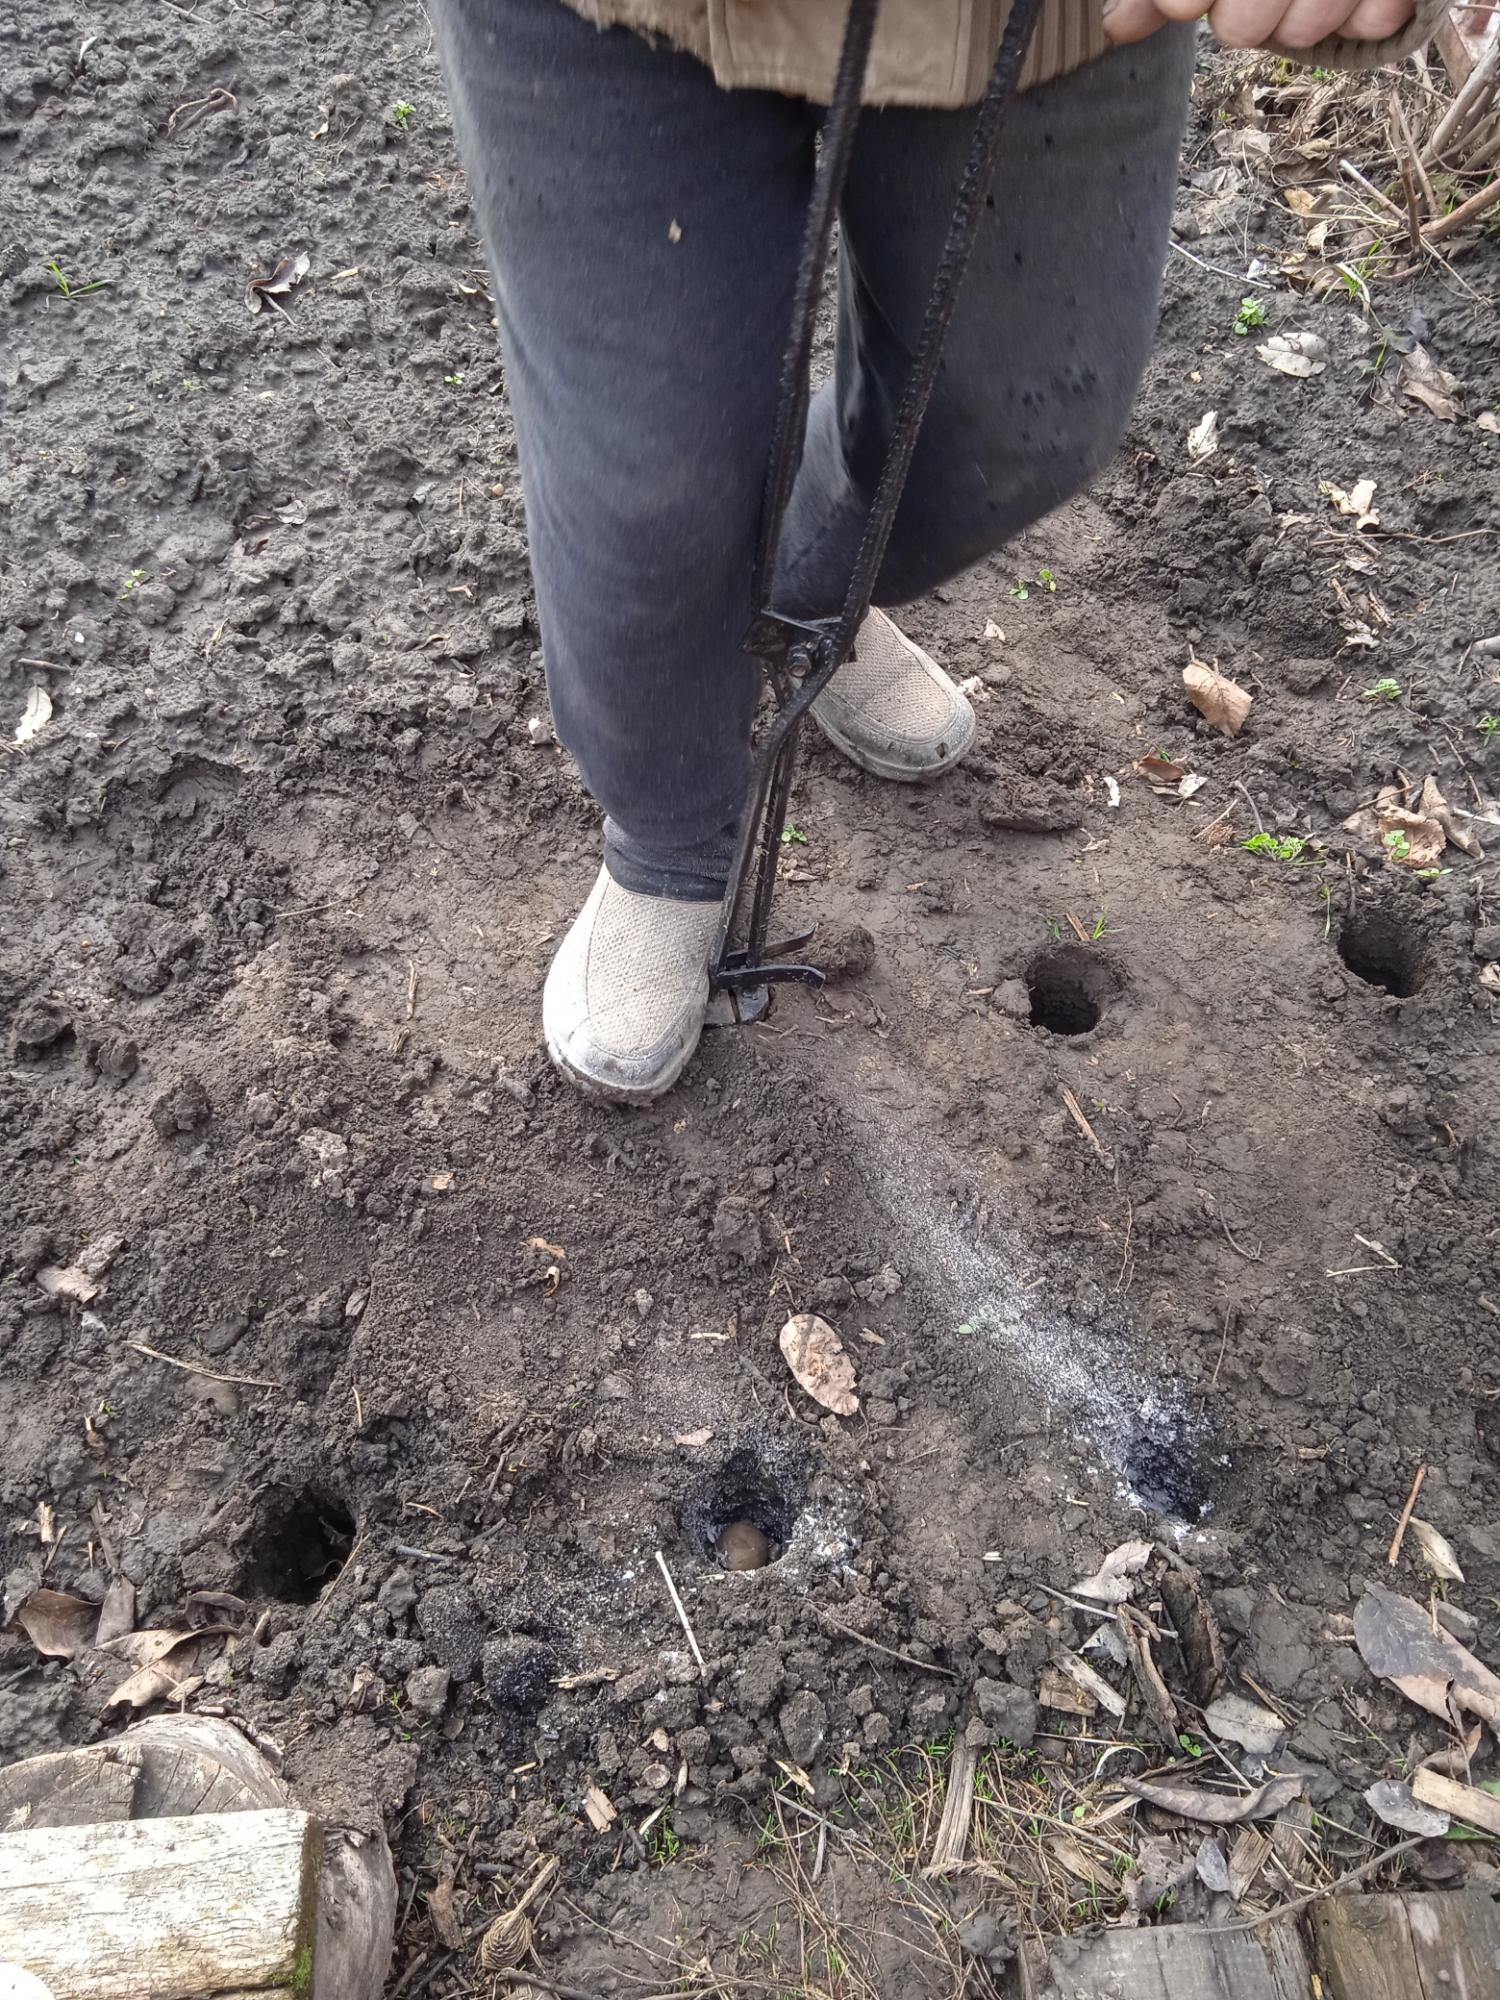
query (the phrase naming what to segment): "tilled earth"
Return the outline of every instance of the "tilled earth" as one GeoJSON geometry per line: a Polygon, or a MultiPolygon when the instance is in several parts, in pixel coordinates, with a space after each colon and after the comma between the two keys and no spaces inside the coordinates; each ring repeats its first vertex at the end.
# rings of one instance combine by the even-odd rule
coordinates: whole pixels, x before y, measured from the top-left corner
{"type": "MultiPolygon", "coordinates": [[[[1087,1626],[1053,1600],[1128,1532],[1173,1540],[1211,1589],[1235,1660],[1303,1719],[1292,1748],[1335,1801],[1362,1789],[1408,1721],[1328,1632],[1375,1574],[1418,1466],[1424,1515],[1455,1544],[1490,1658],[1500,1577],[1500,1246],[1494,866],[1453,849],[1425,880],[1340,826],[1398,773],[1494,815],[1500,624],[1500,437],[1474,420],[1500,403],[1493,238],[1453,266],[1313,298],[1278,275],[1304,234],[1260,164],[1215,141],[1239,99],[1211,66],[1184,180],[1161,342],[1129,439],[1097,489],[906,618],[914,637],[978,687],[979,754],[936,790],[895,795],[813,746],[799,784],[782,894],[844,968],[823,994],[788,993],[764,1027],[711,1033],[684,1086],[649,1112],[586,1105],[556,1082],[539,1047],[538,992],[551,949],[597,866],[597,815],[548,735],[518,479],[488,296],[425,19],[407,2],[56,10],[21,0],[0,39],[4,315],[0,685],[7,739],[41,687],[51,716],[2,766],[1,1493],[8,1610],[37,1580],[98,1598],[113,1561],[137,1584],[139,1623],[170,1622],[189,1591],[232,1592],[269,1619],[203,1691],[282,1745],[288,1776],[329,1816],[389,1827],[409,1891],[399,1967],[432,1951],[419,1894],[461,1853],[500,1890],[539,1848],[562,1855],[570,1897],[548,1921],[549,1968],[607,1987],[630,1937],[738,1931],[769,1781],[987,1724],[1037,1679],[1036,1618],[1075,1645],[1087,1626]],[[826,1416],[790,1384],[775,1335],[801,1309],[833,1321],[858,1366],[859,1417],[826,1416]],[[1198,722],[1181,689],[1191,649],[1256,696],[1234,740],[1198,722]],[[1454,422],[1398,392],[1399,361],[1415,338],[1461,384],[1454,422]],[[1329,343],[1322,373],[1290,380],[1256,358],[1265,333],[1304,329],[1329,343]],[[779,1560],[726,1575],[712,1543],[730,1518],[760,1525],[779,1560]],[[1155,752],[1209,780],[1189,802],[1157,795],[1132,769],[1155,752]],[[245,280],[305,251],[307,276],[251,315],[245,280]],[[1365,479],[1380,520],[1361,529],[1319,490],[1365,479]],[[1313,842],[1290,861],[1243,846],[1257,829],[1313,842]],[[94,1275],[69,1297],[37,1279],[83,1255],[94,1275]],[[708,1671],[697,1671],[656,1554],[676,1579],[708,1671]],[[1186,434],[1213,408],[1219,450],[1194,462],[1186,434]],[[1242,293],[1260,293],[1266,330],[1233,332],[1242,293]],[[599,1830],[584,1807],[594,1786],[619,1817],[599,1830]]],[[[0,1758],[94,1739],[123,1666],[101,1654],[41,1663],[19,1632],[0,1636],[0,1758]]],[[[931,1991],[920,1952],[884,1943],[868,1991],[931,1991]]],[[[1426,1593],[1410,1545],[1396,1583],[1426,1593]]]]}

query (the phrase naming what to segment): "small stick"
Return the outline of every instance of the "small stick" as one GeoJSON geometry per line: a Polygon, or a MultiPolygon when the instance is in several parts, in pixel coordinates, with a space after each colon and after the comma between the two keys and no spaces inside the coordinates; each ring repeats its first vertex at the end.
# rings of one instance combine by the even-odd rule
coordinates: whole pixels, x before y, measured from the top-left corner
{"type": "Polygon", "coordinates": [[[1076,915],[1069,909],[1065,913],[1065,917],[1080,941],[1085,944],[1091,942],[1090,935],[1076,915]]]}
{"type": "Polygon", "coordinates": [[[1434,241],[1446,238],[1500,202],[1500,177],[1484,189],[1430,225],[1427,232],[1430,240],[1434,241]]]}
{"type": "Polygon", "coordinates": [[[685,1607],[672,1578],[662,1551],[658,1550],[655,1558],[663,1576],[672,1602],[701,1672],[706,1676],[708,1671],[685,1607]]]}
{"type": "Polygon", "coordinates": [[[1425,1465],[1420,1465],[1417,1470],[1388,1552],[1388,1564],[1394,1566],[1398,1561],[1404,1539],[1427,1469],[1425,1465]]]}
{"type": "Polygon", "coordinates": [[[888,1647],[845,1624],[821,1606],[809,1599],[805,1601],[813,1612],[847,1637],[868,1648],[912,1668],[955,1680],[960,1677],[953,1671],[888,1647]]]}
{"type": "Polygon", "coordinates": [[[1060,1090],[1067,1109],[1082,1133],[1089,1140],[1098,1156],[1103,1159],[1103,1150],[1099,1140],[1073,1092],[1064,1085],[1060,1090]]]}
{"type": "Polygon", "coordinates": [[[414,1018],[417,986],[417,968],[415,960],[409,961],[406,1000],[406,1020],[410,1021],[414,1018]]]}
{"type": "Polygon", "coordinates": [[[239,1375],[215,1373],[198,1364],[171,1356],[143,1343],[133,1342],[128,1343],[134,1350],[182,1371],[219,1383],[279,1389],[283,1384],[261,1378],[252,1378],[239,1375]]]}
{"type": "Polygon", "coordinates": [[[1265,829],[1255,801],[1242,781],[1235,779],[1234,783],[1236,788],[1241,791],[1249,805],[1257,827],[1257,831],[1263,833],[1265,829]]]}
{"type": "Polygon", "coordinates": [[[1383,1850],[1338,1878],[1297,1898],[1245,1920],[1223,1926],[1223,1931],[1240,1931],[1257,1929],[1268,1923],[1295,1915],[1315,1902],[1333,1894],[1376,1871],[1381,1865],[1413,1852],[1430,1837],[1418,1835],[1383,1850]]]}
{"type": "Polygon", "coordinates": [[[602,1996],[591,1990],[558,1983],[523,1970],[508,1968],[503,1976],[508,1982],[520,1984],[536,1990],[556,1996],[556,2000],[602,2000],[602,1996]]]}

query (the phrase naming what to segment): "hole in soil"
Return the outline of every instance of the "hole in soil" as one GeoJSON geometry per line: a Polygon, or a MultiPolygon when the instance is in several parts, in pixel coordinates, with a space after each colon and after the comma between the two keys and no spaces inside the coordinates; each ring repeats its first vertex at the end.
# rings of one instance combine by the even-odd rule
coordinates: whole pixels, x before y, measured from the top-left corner
{"type": "Polygon", "coordinates": [[[1397,998],[1409,997],[1416,992],[1420,981],[1419,955],[1404,927],[1388,914],[1376,912],[1350,916],[1339,934],[1338,951],[1345,965],[1359,979],[1397,998]]]}
{"type": "Polygon", "coordinates": [[[352,1546],[357,1524],[343,1500],[328,1489],[311,1486],[273,1493],[262,1506],[259,1532],[245,1580],[247,1594],[272,1598],[285,1603],[314,1603],[327,1579],[342,1565],[352,1546]]]}
{"type": "Polygon", "coordinates": [[[693,1548],[720,1568],[760,1568],[781,1559],[791,1538],[802,1509],[803,1481],[778,1453],[745,1446],[734,1451],[715,1475],[690,1497],[683,1509],[682,1526],[693,1548]]]}
{"type": "Polygon", "coordinates": [[[1030,1025],[1064,1036],[1077,1036],[1088,1032],[1098,1025],[1107,1003],[1118,989],[1118,980],[1111,967],[1090,948],[1080,945],[1059,945],[1036,957],[1026,972],[1026,984],[1030,995],[1030,1025]]]}

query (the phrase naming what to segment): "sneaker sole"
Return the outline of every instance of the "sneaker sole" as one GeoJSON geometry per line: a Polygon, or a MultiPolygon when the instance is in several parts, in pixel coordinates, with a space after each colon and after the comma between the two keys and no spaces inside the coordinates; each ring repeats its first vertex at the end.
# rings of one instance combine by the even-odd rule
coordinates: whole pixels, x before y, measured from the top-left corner
{"type": "Polygon", "coordinates": [[[679,1080],[695,1053],[701,1039],[702,1023],[684,1047],[670,1058],[665,1068],[648,1083],[633,1086],[608,1082],[592,1075],[571,1061],[550,1034],[545,1034],[547,1053],[556,1070],[582,1095],[592,1100],[623,1104],[646,1105],[653,1103],[670,1091],[679,1080]]]}
{"type": "Polygon", "coordinates": [[[971,712],[959,742],[936,761],[916,765],[908,761],[898,761],[850,738],[820,715],[815,705],[811,714],[819,730],[832,745],[859,767],[878,778],[898,783],[920,783],[941,777],[960,763],[973,746],[977,733],[977,722],[971,712]]]}

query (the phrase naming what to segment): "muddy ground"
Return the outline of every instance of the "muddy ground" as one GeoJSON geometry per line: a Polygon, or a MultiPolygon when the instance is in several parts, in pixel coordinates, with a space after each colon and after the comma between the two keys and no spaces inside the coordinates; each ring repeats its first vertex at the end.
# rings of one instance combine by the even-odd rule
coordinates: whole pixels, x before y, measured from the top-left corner
{"type": "MultiPolygon", "coordinates": [[[[711,1032],[686,1083],[648,1112],[585,1105],[557,1083],[538,1045],[542,973],[597,864],[597,819],[565,757],[527,728],[546,709],[516,466],[483,273],[425,19],[408,1],[57,10],[21,0],[0,40],[0,170],[5,180],[0,702],[7,741],[39,686],[51,717],[0,769],[4,1194],[0,1201],[0,1493],[9,1604],[38,1579],[98,1598],[115,1563],[136,1583],[140,1625],[172,1622],[192,1590],[235,1593],[259,1628],[197,1693],[281,1744],[288,1774],[327,1815],[388,1826],[404,1872],[398,1977],[441,1995],[473,1986],[467,1958],[444,1958],[425,1898],[447,1871],[471,1926],[542,1849],[565,1863],[541,1949],[550,1975],[611,1986],[752,1962],[791,1991],[772,1878],[755,1860],[780,1759],[827,1786],[908,1743],[1016,1740],[1050,1642],[1089,1628],[1055,1598],[1129,1532],[1172,1539],[1211,1590],[1234,1660],[1296,1719],[1290,1755],[1357,1853],[1376,1829],[1355,1794],[1399,1758],[1412,1718],[1336,1639],[1422,1465],[1422,1512],[1453,1541],[1491,1660],[1500,1577],[1500,1219],[1494,866],[1453,849],[1424,880],[1339,826],[1399,771],[1493,814],[1500,658],[1500,452],[1493,236],[1443,268],[1310,294],[1306,230],[1272,182],[1320,173],[1237,133],[1284,134],[1297,97],[1241,99],[1222,61],[1204,68],[1177,230],[1157,355],[1126,445],[1095,489],[906,621],[923,645],[979,685],[979,753],[937,790],[894,794],[814,746],[797,791],[786,912],[876,939],[872,964],[751,1029],[711,1032]],[[862,1413],[843,1422],[790,1388],[775,1334],[794,1309],[824,1312],[856,1358],[862,1413]],[[1252,719],[1233,741],[1196,721],[1180,685],[1191,647],[1254,692],[1252,719]],[[726,1576],[710,1545],[731,1516],[754,1518],[783,1554],[765,1571],[726,1576]],[[1453,422],[1399,392],[1413,339],[1460,382],[1453,422]],[[1307,329],[1329,343],[1321,374],[1289,380],[1256,357],[1266,334],[1307,329]],[[1131,769],[1156,751],[1208,778],[1191,802],[1157,796],[1131,769]],[[307,278],[252,317],[244,282],[305,250],[307,278]],[[1360,529],[1318,490],[1369,477],[1379,522],[1360,529]],[[36,1279],[91,1247],[93,1297],[59,1296],[36,1279]],[[677,1578],[708,1672],[695,1669],[655,1558],[677,1578]],[[1316,842],[1291,862],[1243,846],[1257,828],[1316,842]],[[1186,435],[1213,409],[1219,450],[1193,462],[1186,435]],[[1243,295],[1264,299],[1265,329],[1233,332],[1243,295]]],[[[124,1666],[100,1653],[40,1664],[19,1632],[0,1636],[0,1757],[94,1739],[124,1666]]],[[[809,1991],[950,1991],[865,1875],[843,1862],[844,1971],[802,1958],[809,1991]]],[[[954,1922],[989,1904],[1037,1935],[1046,1912],[988,1877],[953,1887],[954,1922]]],[[[1042,1714],[1039,1750],[1067,1770],[1078,1723],[1042,1714]]],[[[1422,1597],[1427,1576],[1410,1544],[1394,1577],[1422,1597]]]]}

